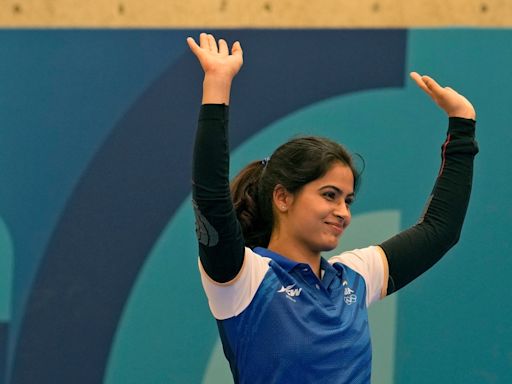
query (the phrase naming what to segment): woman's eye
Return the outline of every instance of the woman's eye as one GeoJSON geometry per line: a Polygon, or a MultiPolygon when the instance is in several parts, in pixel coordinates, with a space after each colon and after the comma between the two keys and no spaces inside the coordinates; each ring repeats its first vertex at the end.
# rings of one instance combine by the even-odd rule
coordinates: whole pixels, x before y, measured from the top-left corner
{"type": "Polygon", "coordinates": [[[336,196],[337,195],[333,192],[328,192],[324,193],[324,196],[329,200],[334,200],[336,196]]]}

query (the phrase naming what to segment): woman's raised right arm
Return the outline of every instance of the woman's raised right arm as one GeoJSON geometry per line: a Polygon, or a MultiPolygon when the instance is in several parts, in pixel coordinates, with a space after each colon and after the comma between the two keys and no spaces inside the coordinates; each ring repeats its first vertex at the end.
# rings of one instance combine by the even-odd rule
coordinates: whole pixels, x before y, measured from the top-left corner
{"type": "Polygon", "coordinates": [[[235,278],[242,267],[244,255],[244,238],[232,202],[229,183],[228,105],[232,80],[241,68],[243,62],[241,45],[237,42],[233,43],[231,55],[226,42],[221,39],[217,42],[213,36],[201,33],[199,46],[191,37],[186,40],[190,48],[198,59],[205,73],[203,84],[203,96],[194,149],[192,185],[193,205],[196,218],[196,232],[199,244],[199,254],[202,266],[210,278],[220,283],[228,282],[235,278]]]}

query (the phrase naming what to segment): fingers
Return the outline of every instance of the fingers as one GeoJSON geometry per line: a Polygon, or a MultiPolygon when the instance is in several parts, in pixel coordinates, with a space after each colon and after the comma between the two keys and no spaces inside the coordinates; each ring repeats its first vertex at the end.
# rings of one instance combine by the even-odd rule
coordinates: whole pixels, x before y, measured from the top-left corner
{"type": "Polygon", "coordinates": [[[205,33],[201,33],[199,39],[200,43],[199,45],[202,49],[206,49],[209,50],[209,46],[208,35],[205,33]]]}
{"type": "Polygon", "coordinates": [[[439,85],[434,79],[428,76],[422,76],[422,78],[424,82],[430,91],[434,93],[434,94],[438,94],[442,92],[444,88],[439,85]]]}
{"type": "Polygon", "coordinates": [[[426,75],[421,75],[416,72],[410,72],[410,76],[416,83],[420,88],[432,97],[436,98],[439,97],[450,88],[444,88],[440,85],[432,78],[426,75]]]}
{"type": "Polygon", "coordinates": [[[208,34],[207,37],[208,37],[208,41],[210,50],[211,51],[215,53],[218,53],[218,47],[215,39],[213,35],[212,34],[208,34]]]}
{"type": "Polygon", "coordinates": [[[232,46],[232,54],[235,55],[243,55],[243,51],[241,45],[239,41],[236,41],[232,46]]]}
{"type": "Polygon", "coordinates": [[[219,39],[219,53],[223,55],[228,55],[229,53],[229,49],[227,44],[225,40],[223,39],[219,39]]]}
{"type": "MultiPolygon", "coordinates": [[[[199,46],[196,42],[192,37],[187,37],[187,42],[189,46],[193,53],[197,55],[201,50],[205,50],[215,54],[216,53],[226,56],[229,55],[229,48],[227,42],[223,39],[219,39],[217,44],[215,37],[211,34],[201,33],[199,37],[199,46]]],[[[243,53],[240,43],[237,40],[232,46],[232,54],[241,56],[243,53]]]]}
{"type": "Polygon", "coordinates": [[[431,91],[430,90],[426,84],[422,76],[416,72],[412,72],[411,71],[410,76],[423,91],[430,95],[431,95],[431,91]]]}
{"type": "Polygon", "coordinates": [[[216,53],[218,52],[218,48],[215,39],[212,34],[201,33],[199,37],[199,45],[197,45],[197,44],[193,38],[189,37],[187,39],[187,43],[194,53],[200,48],[200,49],[204,49],[208,51],[212,51],[216,53]]]}
{"type": "Polygon", "coordinates": [[[472,119],[476,119],[476,113],[474,108],[470,102],[466,98],[450,87],[443,87],[432,78],[429,76],[423,75],[423,76],[415,72],[411,72],[410,75],[420,88],[425,91],[438,106],[443,110],[444,110],[449,117],[459,117],[472,119]]]}
{"type": "Polygon", "coordinates": [[[186,40],[189,47],[193,53],[197,56],[198,53],[201,48],[200,48],[192,37],[188,37],[187,40],[186,40]]]}

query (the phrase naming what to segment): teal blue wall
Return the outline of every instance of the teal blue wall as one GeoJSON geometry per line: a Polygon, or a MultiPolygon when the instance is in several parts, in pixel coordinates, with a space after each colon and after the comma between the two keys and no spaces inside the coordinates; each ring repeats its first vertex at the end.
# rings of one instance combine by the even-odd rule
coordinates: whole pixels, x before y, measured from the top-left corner
{"type": "MultiPolygon", "coordinates": [[[[189,202],[190,154],[200,92],[200,70],[184,44],[185,37],[198,31],[27,31],[6,30],[0,31],[0,238],[0,383],[104,383],[109,384],[152,383],[225,383],[229,376],[198,276],[193,219],[189,202]]],[[[512,84],[512,30],[445,30],[219,31],[229,39],[240,38],[245,48],[245,66],[236,81],[232,106],[233,174],[250,160],[267,157],[277,144],[298,133],[322,134],[337,139],[364,157],[366,165],[362,186],[355,205],[353,224],[342,240],[339,250],[375,243],[416,222],[439,168],[439,152],[446,130],[446,118],[408,78],[409,70],[427,73],[465,94],[477,108],[477,136],[481,150],[476,160],[473,194],[460,242],[427,274],[371,309],[375,383],[512,383],[512,312],[508,307],[512,297],[507,281],[512,272],[510,232],[512,181],[507,150],[512,147],[510,95],[512,84]]]]}

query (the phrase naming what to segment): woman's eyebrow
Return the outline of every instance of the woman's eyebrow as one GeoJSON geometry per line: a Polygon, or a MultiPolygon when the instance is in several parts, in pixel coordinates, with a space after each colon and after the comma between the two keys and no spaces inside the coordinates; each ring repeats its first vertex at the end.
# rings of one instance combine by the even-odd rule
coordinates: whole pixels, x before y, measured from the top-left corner
{"type": "MultiPolygon", "coordinates": [[[[329,188],[334,189],[337,193],[342,194],[343,194],[343,190],[338,187],[337,187],[333,185],[324,185],[326,186],[322,186],[319,190],[321,190],[329,188]]],[[[355,196],[355,193],[353,192],[347,194],[347,197],[350,197],[355,196]]]]}

